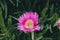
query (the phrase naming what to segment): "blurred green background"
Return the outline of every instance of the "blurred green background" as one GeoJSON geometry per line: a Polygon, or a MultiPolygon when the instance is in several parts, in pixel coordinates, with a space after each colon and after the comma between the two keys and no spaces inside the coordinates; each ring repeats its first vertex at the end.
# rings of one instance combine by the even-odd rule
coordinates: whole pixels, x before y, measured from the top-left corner
{"type": "Polygon", "coordinates": [[[31,40],[31,33],[25,33],[22,31],[18,31],[17,29],[17,25],[18,21],[17,20],[19,16],[23,14],[23,12],[27,11],[31,11],[36,12],[39,14],[39,25],[41,25],[41,30],[39,31],[35,31],[35,35],[33,36],[35,36],[35,40],[60,40],[60,29],[55,25],[56,21],[60,18],[60,0],[0,0],[0,40],[31,40]]]}

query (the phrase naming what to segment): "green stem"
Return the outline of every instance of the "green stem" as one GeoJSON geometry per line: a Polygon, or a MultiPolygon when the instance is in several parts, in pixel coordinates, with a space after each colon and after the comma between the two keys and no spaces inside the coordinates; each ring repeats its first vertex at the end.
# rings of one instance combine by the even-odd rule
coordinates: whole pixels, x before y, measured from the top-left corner
{"type": "Polygon", "coordinates": [[[31,32],[31,34],[32,40],[34,40],[34,32],[31,32]]]}

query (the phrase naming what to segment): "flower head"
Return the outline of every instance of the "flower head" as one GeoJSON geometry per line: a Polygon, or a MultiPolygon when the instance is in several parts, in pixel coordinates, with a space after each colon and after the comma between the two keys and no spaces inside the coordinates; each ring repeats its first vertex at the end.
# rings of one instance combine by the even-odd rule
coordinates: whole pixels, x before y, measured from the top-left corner
{"type": "Polygon", "coordinates": [[[56,22],[57,26],[59,26],[60,28],[60,19],[56,22]]]}
{"type": "Polygon", "coordinates": [[[38,14],[35,12],[25,12],[24,14],[23,12],[23,16],[22,14],[18,19],[18,23],[19,21],[18,25],[17,29],[18,27],[18,30],[21,30],[25,32],[31,32],[36,30],[40,30],[40,26],[38,24],[38,14]]]}

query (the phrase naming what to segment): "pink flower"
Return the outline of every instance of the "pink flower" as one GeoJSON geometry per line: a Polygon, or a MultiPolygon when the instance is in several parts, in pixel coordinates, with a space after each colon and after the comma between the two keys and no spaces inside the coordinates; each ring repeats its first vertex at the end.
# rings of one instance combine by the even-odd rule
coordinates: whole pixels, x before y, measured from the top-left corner
{"type": "Polygon", "coordinates": [[[60,19],[56,22],[57,26],[60,26],[60,19]]]}
{"type": "Polygon", "coordinates": [[[38,24],[38,14],[35,12],[25,12],[24,14],[23,12],[23,16],[22,14],[18,19],[18,23],[19,21],[18,25],[17,29],[18,27],[18,30],[21,30],[25,32],[31,32],[36,30],[40,30],[40,26],[38,24]]]}

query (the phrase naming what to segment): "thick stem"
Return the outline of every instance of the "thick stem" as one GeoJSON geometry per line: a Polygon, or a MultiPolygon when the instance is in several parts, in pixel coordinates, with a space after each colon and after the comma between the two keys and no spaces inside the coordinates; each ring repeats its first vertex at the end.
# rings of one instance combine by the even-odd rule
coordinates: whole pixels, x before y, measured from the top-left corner
{"type": "Polygon", "coordinates": [[[32,40],[34,40],[34,32],[31,32],[31,34],[32,40]]]}

